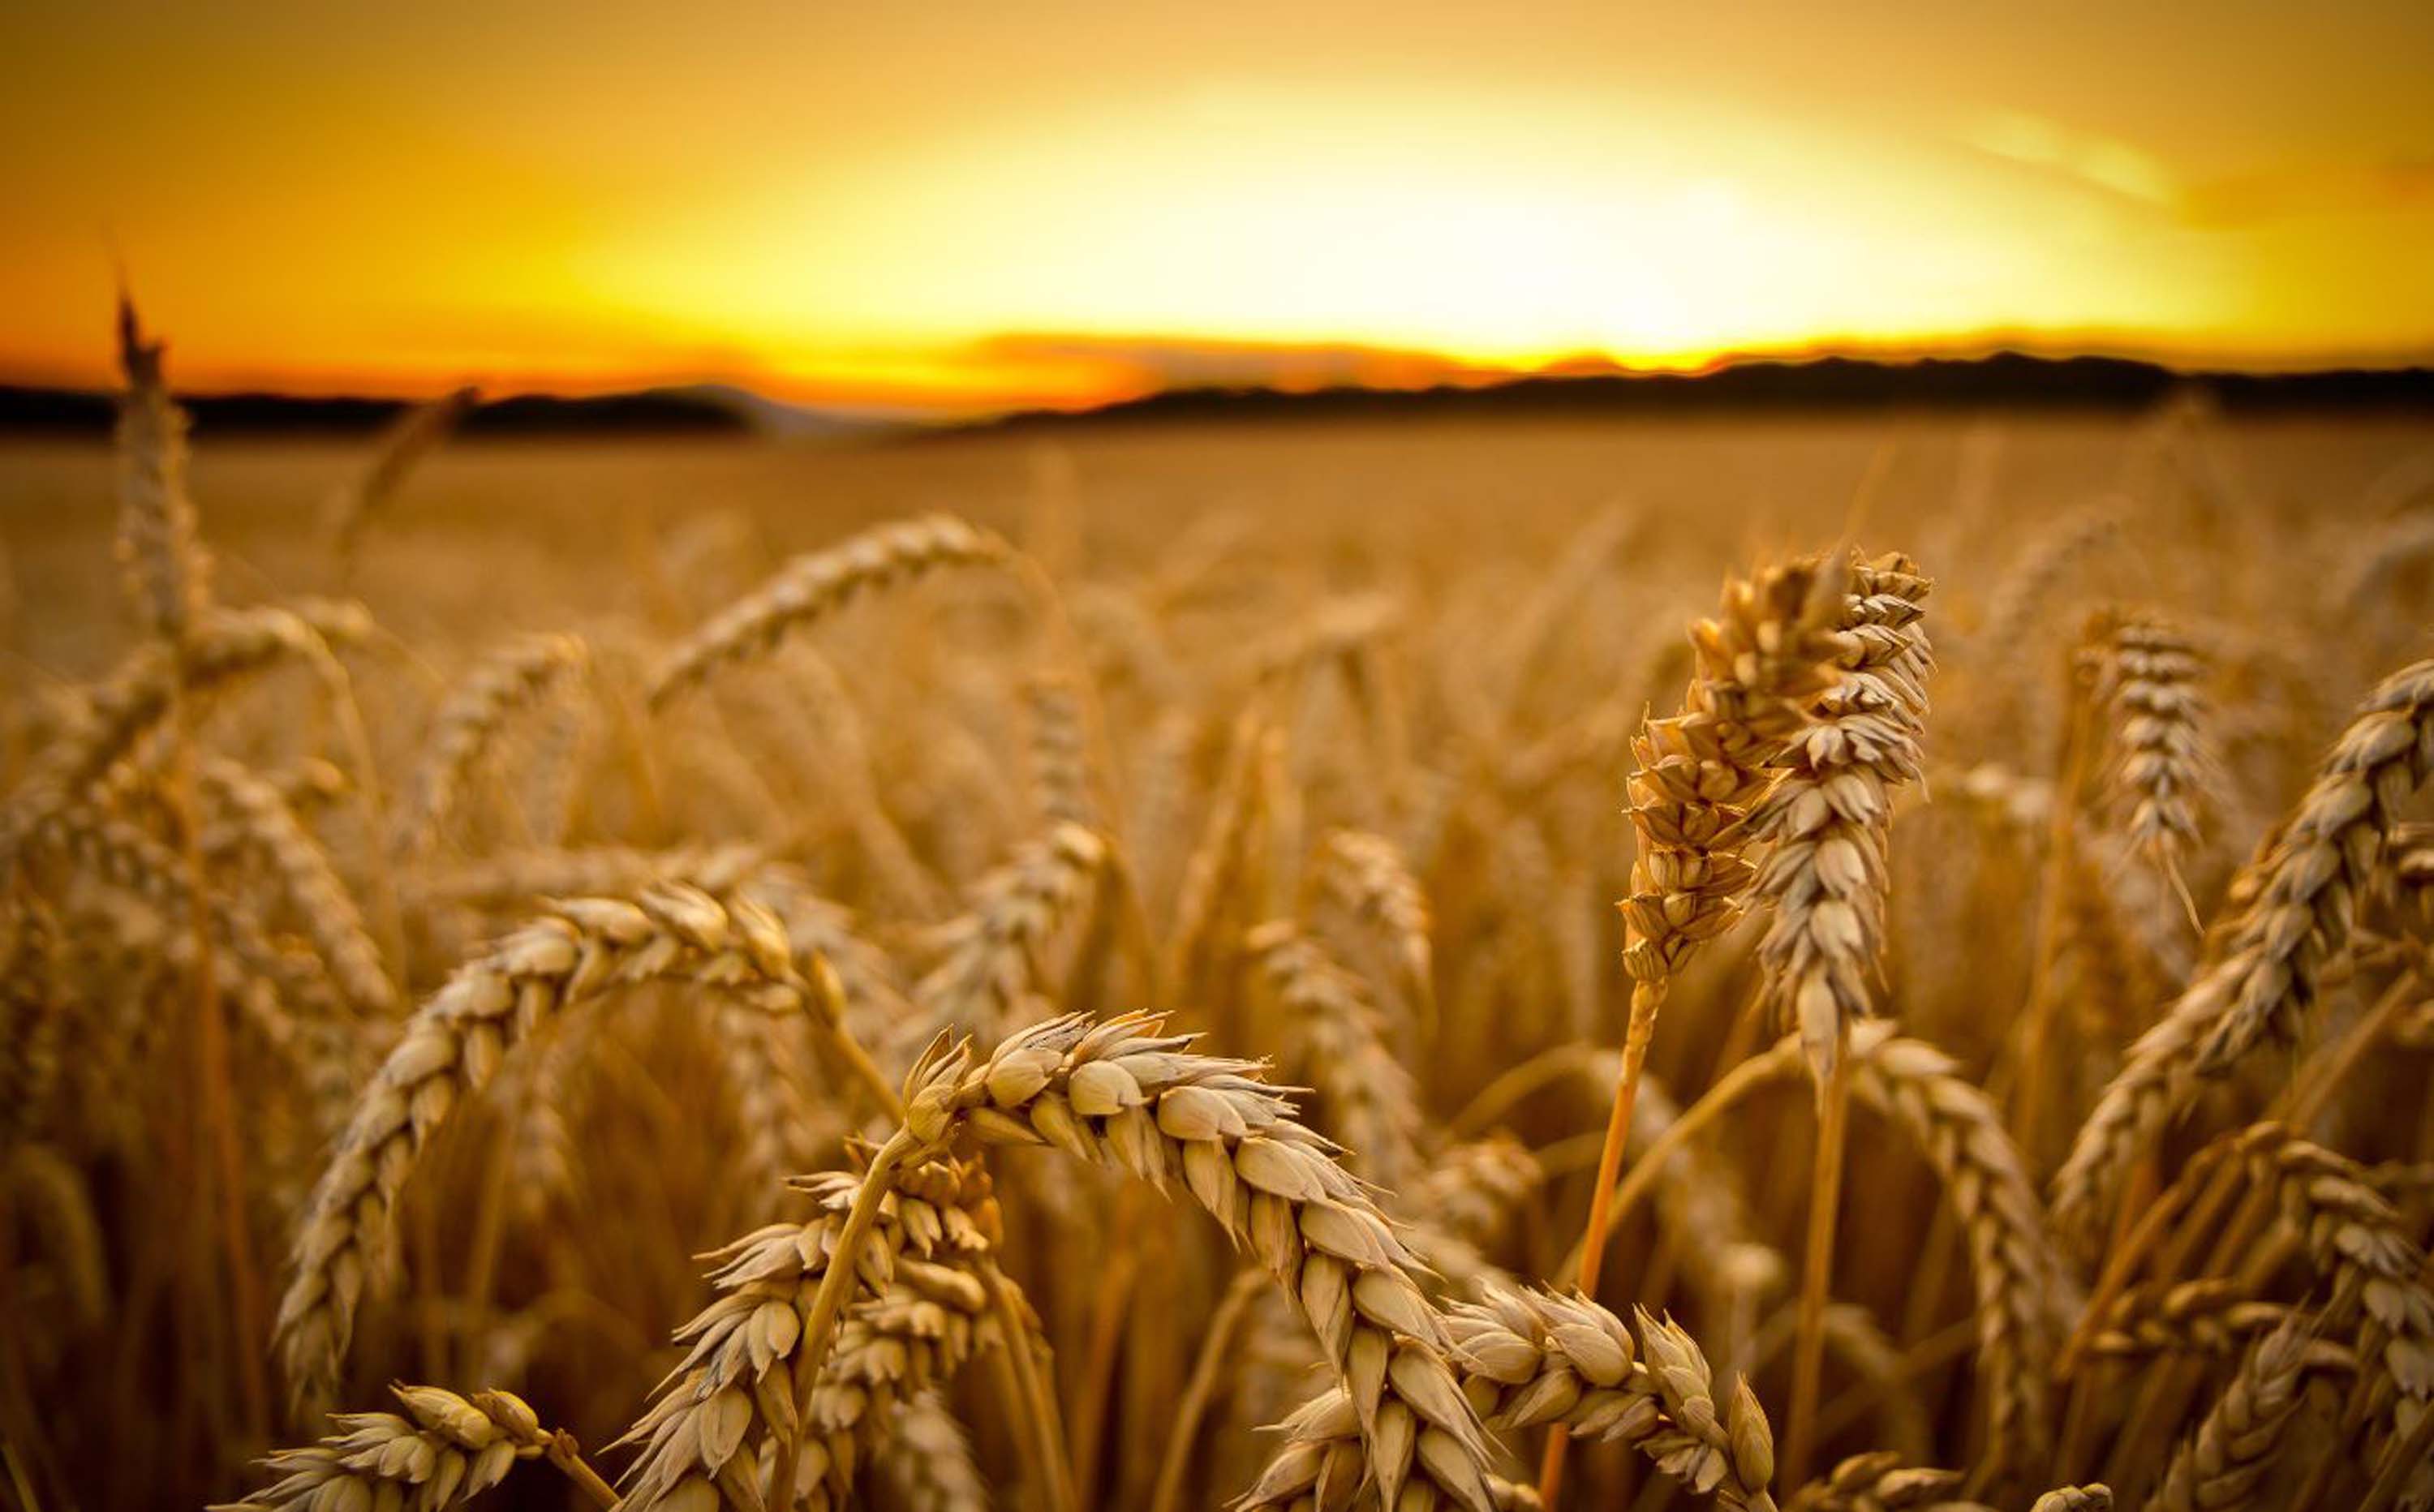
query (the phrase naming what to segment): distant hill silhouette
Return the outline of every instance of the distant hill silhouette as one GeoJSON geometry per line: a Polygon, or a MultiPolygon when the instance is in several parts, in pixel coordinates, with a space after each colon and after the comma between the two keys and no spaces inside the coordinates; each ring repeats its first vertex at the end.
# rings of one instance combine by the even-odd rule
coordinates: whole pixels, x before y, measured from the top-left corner
{"type": "Polygon", "coordinates": [[[975,430],[1228,418],[1295,418],[1343,416],[1680,414],[1898,408],[2125,412],[2144,409],[2183,389],[2207,392],[2226,410],[2244,413],[2434,412],[2434,368],[2351,369],[2288,373],[2183,372],[2141,361],[2101,357],[2048,358],[2004,352],[1980,358],[1890,362],[1837,357],[1802,361],[1750,361],[1698,374],[1608,374],[1530,377],[1482,385],[1453,384],[1408,390],[1345,387],[1290,393],[1267,388],[1185,388],[1088,411],[1023,411],[975,426],[975,430]]]}
{"type": "MultiPolygon", "coordinates": [[[[1899,362],[1837,357],[1802,361],[1747,361],[1702,374],[1567,374],[1411,389],[1347,386],[1289,392],[1272,387],[1181,387],[1089,410],[1020,412],[937,429],[887,427],[779,402],[729,385],[703,385],[580,399],[525,396],[484,403],[460,428],[472,436],[733,434],[844,435],[895,428],[931,436],[1129,423],[1421,415],[1669,415],[1898,409],[2134,412],[2183,390],[2203,390],[2232,413],[2434,413],[2434,368],[2347,369],[2290,373],[2183,372],[2142,361],[2102,357],[2048,358],[2003,352],[1980,358],[1934,358],[1899,362]]],[[[404,408],[390,399],[241,394],[181,399],[208,436],[371,433],[404,408]]],[[[107,394],[0,385],[0,433],[107,434],[114,403],[107,394]]]]}
{"type": "MultiPolygon", "coordinates": [[[[524,396],[486,402],[467,416],[458,429],[462,434],[496,436],[615,434],[636,435],[746,433],[763,428],[740,394],[734,399],[716,390],[663,389],[581,399],[524,396]]],[[[360,435],[375,432],[394,419],[406,406],[399,400],[360,398],[308,398],[266,394],[180,397],[200,433],[213,438],[235,435],[360,435]]],[[[108,394],[0,385],[0,433],[107,434],[114,421],[115,403],[108,394]]]]}

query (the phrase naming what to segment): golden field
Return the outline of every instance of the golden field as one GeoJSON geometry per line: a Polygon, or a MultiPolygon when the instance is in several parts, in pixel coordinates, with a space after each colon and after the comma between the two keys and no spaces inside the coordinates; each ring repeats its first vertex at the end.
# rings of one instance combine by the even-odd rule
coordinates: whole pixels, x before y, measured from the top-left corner
{"type": "Polygon", "coordinates": [[[181,439],[163,396],[138,383],[117,446],[15,442],[0,452],[9,891],[0,1025],[0,1499],[31,1507],[561,1505],[1109,1509],[1534,1505],[1548,1433],[1572,1432],[1559,1499],[1568,1507],[2422,1507],[2434,1439],[2434,840],[2418,789],[2434,758],[2434,433],[2423,421],[2225,418],[2196,399],[2138,418],[1499,419],[1071,427],[819,448],[752,442],[444,442],[384,484],[375,447],[181,439]],[[1594,1291],[1574,1290],[1619,1077],[1634,1090],[1594,1291]]]}

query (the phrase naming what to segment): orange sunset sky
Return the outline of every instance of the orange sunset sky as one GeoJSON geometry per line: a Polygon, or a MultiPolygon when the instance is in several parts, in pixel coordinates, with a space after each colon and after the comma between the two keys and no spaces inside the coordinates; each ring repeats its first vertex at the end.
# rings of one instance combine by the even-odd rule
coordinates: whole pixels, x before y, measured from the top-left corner
{"type": "Polygon", "coordinates": [[[1597,357],[1631,366],[1697,366],[1732,352],[1965,346],[1998,337],[2044,349],[2133,351],[2193,365],[2297,365],[2434,358],[2434,4],[2396,3],[1645,4],[997,3],[332,4],[15,0],[0,28],[0,380],[105,382],[113,268],[122,262],[184,385],[419,393],[471,378],[495,387],[585,390],[719,377],[791,399],[939,411],[1096,400],[1174,382],[1401,380],[1597,357]]]}

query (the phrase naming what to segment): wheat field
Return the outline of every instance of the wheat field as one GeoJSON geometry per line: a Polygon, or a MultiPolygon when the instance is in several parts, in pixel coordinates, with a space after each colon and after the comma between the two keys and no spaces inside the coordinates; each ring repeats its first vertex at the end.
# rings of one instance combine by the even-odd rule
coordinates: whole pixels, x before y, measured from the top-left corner
{"type": "Polygon", "coordinates": [[[2225,417],[2195,395],[2150,416],[1275,422],[1020,430],[853,446],[452,441],[438,409],[372,445],[189,441],[157,348],[129,326],[115,445],[16,442],[0,455],[8,894],[0,959],[0,1502],[44,1509],[220,1504],[342,1512],[494,1504],[1042,1512],[1586,1507],[2383,1508],[2434,1505],[2434,437],[2420,421],[2225,417]]]}

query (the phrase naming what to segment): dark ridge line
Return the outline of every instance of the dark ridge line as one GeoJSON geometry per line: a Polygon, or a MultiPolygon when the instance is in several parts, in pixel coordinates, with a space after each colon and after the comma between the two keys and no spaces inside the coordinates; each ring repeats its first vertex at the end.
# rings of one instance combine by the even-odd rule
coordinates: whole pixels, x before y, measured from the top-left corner
{"type": "MultiPolygon", "coordinates": [[[[713,400],[681,393],[648,391],[574,399],[528,395],[482,403],[459,423],[458,433],[473,436],[746,434],[756,429],[744,414],[713,400]]],[[[356,397],[309,398],[262,393],[180,397],[197,431],[207,437],[282,435],[361,436],[376,433],[408,408],[406,401],[356,397]]],[[[115,421],[115,400],[110,394],[0,385],[0,433],[106,436],[115,421]]]]}
{"type": "Polygon", "coordinates": [[[1334,387],[1294,393],[1258,387],[1182,388],[1082,411],[1033,410],[978,421],[940,434],[1203,420],[1510,415],[1561,416],[1821,412],[1880,409],[1969,410],[1994,408],[2110,414],[2142,411],[2183,392],[2205,396],[2226,412],[2245,414],[2434,413],[2434,368],[2343,369],[2288,373],[2183,372],[2137,360],[2100,357],[2045,358],[2007,352],[1975,359],[1933,358],[1899,363],[1832,357],[1802,362],[1749,362],[1701,374],[1630,374],[1527,377],[1482,385],[1446,384],[1410,390],[1334,387]]]}
{"type": "MultiPolygon", "coordinates": [[[[814,426],[920,440],[1072,427],[1233,420],[1510,415],[1551,416],[1989,409],[2113,414],[2144,410],[2180,393],[2203,394],[2226,412],[2250,415],[2434,414],[2434,368],[2340,369],[2283,373],[2183,372],[2143,361],[2106,357],[2046,358],[2007,351],[1979,358],[1756,360],[1699,374],[1549,375],[1409,389],[1341,386],[1292,392],[1262,386],[1181,387],[1086,410],[1025,410],[959,422],[892,427],[833,421],[732,391],[661,389],[582,399],[526,396],[483,404],[460,427],[471,436],[742,435],[786,429],[768,420],[781,413],[814,426]]],[[[205,435],[360,435],[375,432],[403,411],[403,401],[366,398],[312,398],[251,393],[182,399],[205,435]]],[[[111,395],[0,384],[0,434],[107,435],[115,415],[111,395]]]]}

